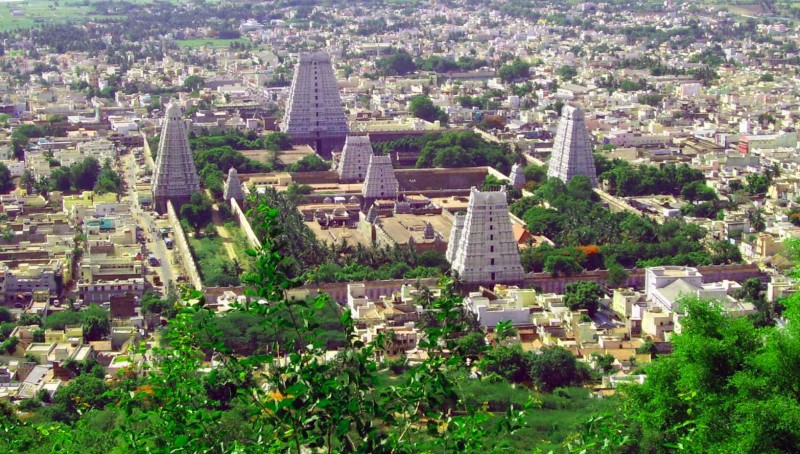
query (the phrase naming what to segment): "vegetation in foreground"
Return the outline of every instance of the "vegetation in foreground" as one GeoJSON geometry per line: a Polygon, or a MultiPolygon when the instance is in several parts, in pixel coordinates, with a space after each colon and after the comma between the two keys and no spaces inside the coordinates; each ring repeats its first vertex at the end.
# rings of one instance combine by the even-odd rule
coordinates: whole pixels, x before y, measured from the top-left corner
{"type": "MultiPolygon", "coordinates": [[[[140,345],[128,358],[153,357],[152,367],[126,369],[108,382],[99,377],[103,370],[90,363],[68,365],[77,376],[51,399],[46,393],[24,403],[22,418],[6,404],[0,405],[0,452],[299,452],[309,449],[331,452],[465,452],[544,449],[578,452],[667,452],[684,448],[698,452],[791,452],[800,442],[800,392],[800,297],[796,294],[775,307],[788,320],[787,326],[756,328],[750,319],[725,316],[716,304],[694,299],[683,300],[683,333],[674,337],[674,355],[657,358],[642,370],[648,375],[644,385],[624,387],[619,398],[601,401],[589,399],[587,390],[571,387],[598,377],[564,348],[546,348],[539,354],[526,353],[513,344],[509,325],[498,326],[495,346],[488,346],[467,320],[451,282],[445,281],[442,297],[425,301],[428,315],[421,324],[427,337],[419,346],[429,356],[416,365],[403,360],[382,362],[375,360],[392,340],[388,335],[366,343],[356,334],[353,319],[321,295],[306,301],[287,301],[283,295],[290,282],[281,272],[272,236],[267,236],[264,249],[252,252],[256,267],[245,279],[254,300],[219,318],[204,308],[202,294],[187,291],[183,300],[200,300],[181,309],[170,321],[159,346],[140,345]],[[334,359],[319,361],[331,345],[342,347],[334,359]],[[219,367],[205,370],[205,361],[213,358],[219,367]]],[[[261,204],[259,210],[269,232],[278,211],[261,204]]],[[[171,303],[148,298],[148,309],[165,311],[171,303]]]]}

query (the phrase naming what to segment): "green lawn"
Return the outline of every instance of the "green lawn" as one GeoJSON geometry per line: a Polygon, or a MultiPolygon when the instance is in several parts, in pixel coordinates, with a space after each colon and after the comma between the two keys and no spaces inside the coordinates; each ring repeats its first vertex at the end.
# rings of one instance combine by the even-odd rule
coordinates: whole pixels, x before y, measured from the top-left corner
{"type": "Polygon", "coordinates": [[[210,236],[205,236],[199,239],[187,235],[190,248],[202,280],[205,285],[213,287],[216,286],[239,285],[240,281],[240,276],[234,270],[234,264],[229,258],[225,248],[223,240],[218,235],[210,236]]]}
{"type": "Polygon", "coordinates": [[[179,47],[197,48],[205,46],[209,46],[213,48],[228,48],[233,42],[246,43],[249,41],[245,39],[227,39],[205,38],[199,38],[201,39],[180,40],[176,41],[179,47]]]}
{"type": "Polygon", "coordinates": [[[84,3],[76,1],[69,2],[49,0],[25,0],[21,1],[5,0],[0,0],[0,31],[22,28],[30,28],[34,26],[48,23],[73,21],[78,22],[109,17],[111,16],[93,16],[94,9],[89,2],[84,3]],[[24,15],[16,16],[11,13],[16,10],[23,11],[24,15]]]}

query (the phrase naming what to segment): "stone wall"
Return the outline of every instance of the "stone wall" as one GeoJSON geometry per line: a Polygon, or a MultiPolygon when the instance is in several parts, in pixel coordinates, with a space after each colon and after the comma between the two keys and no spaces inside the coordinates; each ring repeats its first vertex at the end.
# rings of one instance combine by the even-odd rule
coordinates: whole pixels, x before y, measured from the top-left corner
{"type": "MultiPolygon", "coordinates": [[[[535,287],[546,293],[563,293],[565,287],[568,283],[580,281],[594,281],[604,285],[608,274],[604,269],[584,272],[575,276],[553,277],[548,273],[529,273],[525,278],[525,287],[535,287]]],[[[698,271],[703,275],[703,282],[718,282],[726,279],[740,282],[750,278],[758,278],[766,282],[768,277],[754,264],[737,264],[735,265],[721,265],[697,267],[698,271]]],[[[643,288],[645,281],[645,269],[632,269],[627,271],[629,276],[623,287],[643,288]]]]}
{"type": "Polygon", "coordinates": [[[293,182],[300,184],[338,184],[339,180],[338,174],[334,171],[314,171],[312,172],[291,172],[290,174],[293,182]]]}
{"type": "MultiPolygon", "coordinates": [[[[390,295],[392,292],[400,290],[403,284],[413,285],[418,280],[414,279],[397,279],[395,280],[387,280],[359,282],[365,284],[367,298],[371,300],[376,300],[383,295],[390,295]]],[[[347,286],[350,282],[344,282],[340,283],[311,284],[299,288],[310,291],[312,295],[319,293],[324,293],[330,295],[332,299],[340,304],[346,304],[347,298],[347,286]]],[[[432,286],[436,285],[439,280],[435,278],[419,279],[423,285],[432,286]]]]}
{"type": "Polygon", "coordinates": [[[240,227],[245,234],[250,246],[254,248],[261,248],[261,243],[259,239],[255,234],[244,212],[235,199],[230,199],[231,207],[231,212],[238,222],[240,227]]]}
{"type": "Polygon", "coordinates": [[[181,260],[188,277],[188,281],[193,285],[196,290],[202,290],[203,286],[201,278],[193,257],[189,248],[188,241],[183,230],[175,211],[170,200],[167,203],[167,212],[169,224],[173,231],[175,249],[181,260]]]}
{"type": "Polygon", "coordinates": [[[395,175],[399,184],[400,190],[404,192],[434,190],[432,191],[453,190],[469,190],[471,186],[481,187],[486,176],[489,172],[489,167],[466,167],[464,168],[452,168],[442,169],[438,168],[430,169],[395,169],[395,175]]]}

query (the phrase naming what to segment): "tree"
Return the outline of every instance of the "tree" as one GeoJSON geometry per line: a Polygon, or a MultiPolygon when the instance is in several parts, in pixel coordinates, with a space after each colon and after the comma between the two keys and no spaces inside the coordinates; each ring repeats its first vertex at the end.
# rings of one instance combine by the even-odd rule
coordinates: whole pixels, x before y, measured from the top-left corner
{"type": "Polygon", "coordinates": [[[511,346],[502,346],[489,350],[481,362],[481,369],[487,374],[492,373],[497,374],[514,383],[524,383],[530,381],[531,364],[533,355],[522,350],[518,343],[511,346]]]}
{"type": "Polygon", "coordinates": [[[192,91],[198,90],[204,86],[205,80],[200,76],[196,75],[192,75],[185,78],[183,84],[184,89],[191,92],[192,91]]]}
{"type": "Polygon", "coordinates": [[[37,314],[25,313],[21,315],[17,321],[17,326],[24,326],[41,325],[41,316],[37,314]]]}
{"type": "Polygon", "coordinates": [[[616,261],[607,267],[607,275],[606,284],[611,287],[617,287],[626,283],[629,276],[626,270],[618,263],[616,261]]]}
{"type": "Polygon", "coordinates": [[[295,163],[289,166],[288,170],[291,172],[310,172],[330,170],[331,166],[330,162],[325,161],[316,154],[311,154],[305,156],[295,163]]]}
{"type": "Polygon", "coordinates": [[[559,67],[556,73],[562,81],[568,82],[572,80],[578,74],[577,69],[569,65],[564,65],[559,67]]]}
{"type": "Polygon", "coordinates": [[[439,107],[433,104],[433,103],[429,97],[423,95],[421,96],[417,96],[412,99],[409,105],[409,112],[416,117],[431,122],[438,120],[443,123],[447,123],[447,114],[439,107]]]}
{"type": "Polygon", "coordinates": [[[88,157],[83,160],[70,166],[71,180],[72,185],[78,190],[92,190],[94,187],[101,169],[97,159],[92,157],[88,157]]]}
{"type": "Polygon", "coordinates": [[[502,66],[498,72],[498,76],[504,83],[510,83],[516,80],[522,79],[529,75],[530,64],[517,59],[510,64],[502,66]]]}
{"type": "Polygon", "coordinates": [[[45,320],[44,327],[45,329],[54,330],[62,330],[67,326],[77,326],[82,324],[82,318],[80,312],[69,310],[56,312],[47,316],[45,320]]]}
{"type": "Polygon", "coordinates": [[[10,170],[8,168],[4,163],[0,163],[0,192],[8,192],[15,187],[14,185],[10,170]]]}
{"type": "Polygon", "coordinates": [[[586,309],[590,314],[594,314],[597,310],[599,305],[599,299],[605,295],[603,289],[598,283],[591,281],[580,281],[576,282],[568,283],[565,288],[564,301],[565,305],[573,311],[581,309],[586,309]]]}
{"type": "Polygon", "coordinates": [[[110,161],[106,161],[103,166],[103,167],[98,176],[93,189],[94,192],[99,194],[112,193],[120,194],[122,189],[122,181],[119,174],[111,167],[110,161]]]}
{"type": "Polygon", "coordinates": [[[83,329],[85,339],[89,341],[95,341],[103,339],[110,334],[111,328],[110,315],[109,311],[95,304],[93,304],[81,313],[81,318],[83,329]]]}
{"type": "Polygon", "coordinates": [[[456,347],[460,354],[469,357],[476,357],[484,352],[487,348],[485,337],[483,333],[478,332],[468,334],[460,338],[456,343],[456,347]]]}
{"type": "Polygon", "coordinates": [[[14,318],[11,312],[8,308],[4,307],[0,307],[0,323],[4,323],[11,322],[15,319],[14,318]]]}
{"type": "Polygon", "coordinates": [[[402,51],[395,54],[381,58],[376,63],[376,67],[383,76],[388,76],[405,75],[415,71],[417,67],[412,58],[406,51],[402,51]]]}
{"type": "Polygon", "coordinates": [[[211,221],[212,207],[212,202],[204,192],[196,192],[191,195],[189,202],[182,205],[180,211],[181,218],[186,220],[196,231],[199,231],[200,229],[211,221]]]}
{"type": "Polygon", "coordinates": [[[141,310],[143,314],[160,314],[168,318],[174,317],[175,309],[175,301],[171,298],[162,298],[156,294],[151,292],[147,292],[141,297],[140,304],[141,310]]]}
{"type": "Polygon", "coordinates": [[[552,255],[545,258],[543,270],[550,273],[554,276],[570,276],[581,272],[584,268],[573,257],[562,255],[552,255]]]}
{"type": "Polygon", "coordinates": [[[711,259],[715,265],[723,264],[742,263],[742,257],[738,247],[729,241],[714,241],[710,246],[711,254],[712,252],[711,259]]]}
{"type": "Polygon", "coordinates": [[[103,380],[90,374],[82,374],[73,379],[65,386],[58,390],[54,398],[54,406],[58,413],[53,413],[53,419],[64,422],[75,421],[81,414],[93,409],[101,409],[110,400],[105,394],[107,389],[103,380]]]}
{"type": "Polygon", "coordinates": [[[72,176],[68,168],[61,167],[57,167],[50,172],[48,184],[48,191],[69,191],[72,184],[72,176]]]}
{"type": "Polygon", "coordinates": [[[588,378],[588,371],[584,365],[578,363],[574,355],[568,350],[561,347],[553,347],[551,348],[542,348],[538,354],[532,355],[530,362],[530,369],[529,373],[532,380],[539,390],[546,392],[550,392],[557,388],[562,387],[578,385],[588,378]]]}

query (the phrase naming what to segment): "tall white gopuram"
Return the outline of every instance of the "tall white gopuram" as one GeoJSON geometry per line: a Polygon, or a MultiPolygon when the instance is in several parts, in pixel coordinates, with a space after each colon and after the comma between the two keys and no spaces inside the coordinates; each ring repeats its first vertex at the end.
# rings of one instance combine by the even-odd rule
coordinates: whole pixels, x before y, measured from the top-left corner
{"type": "Polygon", "coordinates": [[[194,162],[189,143],[188,132],[185,121],[182,117],[182,109],[177,103],[173,102],[167,105],[166,115],[159,142],[152,183],[153,198],[156,211],[162,214],[166,212],[167,199],[171,201],[176,212],[180,211],[181,205],[188,202],[192,194],[201,190],[200,179],[194,162]]]}
{"type": "Polygon", "coordinates": [[[557,178],[566,183],[572,178],[579,175],[584,175],[588,177],[592,186],[596,188],[598,184],[592,151],[592,145],[584,121],[584,113],[580,108],[567,105],[563,108],[554,143],[553,150],[548,166],[547,176],[557,178]]]}
{"type": "Polygon", "coordinates": [[[281,130],[291,136],[295,143],[306,143],[313,146],[320,155],[329,159],[332,149],[341,149],[348,131],[348,125],[329,54],[322,52],[302,54],[293,77],[281,130]]]}
{"type": "Polygon", "coordinates": [[[377,156],[373,155],[370,158],[362,189],[362,194],[365,199],[365,206],[371,205],[372,202],[377,199],[396,199],[399,194],[399,184],[396,178],[390,156],[377,156]]]}
{"type": "MultiPolygon", "coordinates": [[[[514,238],[509,214],[505,187],[498,191],[480,192],[473,186],[465,218],[459,232],[451,232],[451,241],[455,238],[457,242],[454,258],[451,263],[452,269],[458,273],[464,283],[520,283],[524,276],[517,244],[514,238]]],[[[453,228],[457,229],[458,222],[456,217],[453,228]]]]}
{"type": "Polygon", "coordinates": [[[341,182],[359,182],[365,180],[367,169],[369,165],[370,157],[374,154],[369,136],[356,136],[348,135],[336,169],[341,182]]]}

